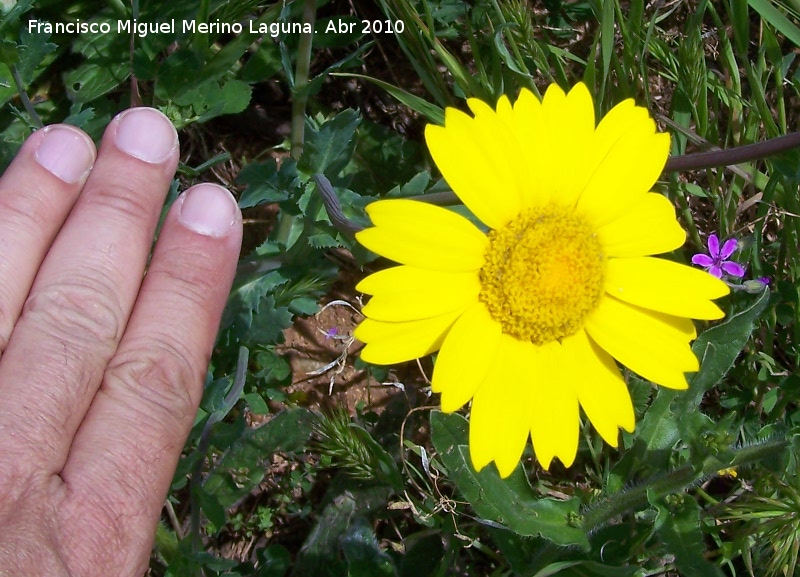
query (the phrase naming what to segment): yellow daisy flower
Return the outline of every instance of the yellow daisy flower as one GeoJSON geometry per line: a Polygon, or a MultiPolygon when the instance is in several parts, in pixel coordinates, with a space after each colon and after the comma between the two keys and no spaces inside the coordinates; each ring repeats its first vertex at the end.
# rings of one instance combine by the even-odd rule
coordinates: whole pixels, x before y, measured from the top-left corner
{"type": "Polygon", "coordinates": [[[355,337],[367,344],[360,355],[374,365],[399,363],[439,351],[432,378],[432,391],[440,393],[443,412],[455,411],[471,400],[470,451],[473,465],[478,471],[493,460],[503,478],[515,470],[530,434],[537,459],[547,469],[555,456],[567,467],[575,460],[579,431],[579,406],[607,444],[617,447],[619,427],[632,432],[635,418],[629,393],[614,359],[653,383],[675,389],[687,388],[685,373],[699,370],[698,361],[688,343],[697,336],[691,319],[719,319],[724,314],[711,300],[729,294],[728,286],[704,271],[650,256],[679,248],[686,240],[670,202],[661,194],[649,192],[665,165],[670,145],[670,136],[658,132],[647,111],[629,99],[614,107],[596,127],[592,99],[585,84],[578,84],[567,94],[552,84],[541,101],[525,89],[513,105],[504,95],[494,109],[478,99],[467,100],[472,116],[448,107],[444,126],[428,126],[425,135],[433,159],[450,186],[488,232],[451,210],[405,199],[377,201],[366,208],[374,226],[357,233],[357,240],[369,249],[402,265],[369,275],[356,288],[372,297],[362,311],[367,318],[356,328],[355,337]]]}

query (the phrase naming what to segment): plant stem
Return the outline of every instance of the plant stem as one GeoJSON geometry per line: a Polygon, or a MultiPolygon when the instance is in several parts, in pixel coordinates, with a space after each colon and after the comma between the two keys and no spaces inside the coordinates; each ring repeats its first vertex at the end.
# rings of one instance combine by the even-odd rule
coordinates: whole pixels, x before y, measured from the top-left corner
{"type": "MultiPolygon", "coordinates": [[[[308,85],[316,6],[316,0],[304,0],[302,19],[304,29],[305,23],[309,24],[311,32],[301,34],[298,46],[298,52],[292,94],[291,144],[290,157],[296,161],[299,160],[302,154],[304,145],[304,133],[308,95],[307,90],[308,85]]],[[[276,235],[276,240],[285,246],[289,245],[289,241],[296,217],[290,214],[282,213],[276,235]]]]}
{"type": "Polygon", "coordinates": [[[615,517],[630,510],[643,506],[648,500],[648,493],[660,496],[681,491],[693,483],[706,476],[712,475],[721,469],[749,464],[779,453],[789,445],[789,439],[784,437],[733,450],[734,455],[728,464],[721,463],[715,458],[707,458],[699,470],[694,464],[689,464],[664,474],[652,477],[641,484],[606,497],[584,514],[583,527],[588,534],[603,526],[615,517]]]}
{"type": "MultiPolygon", "coordinates": [[[[230,389],[224,399],[221,407],[209,415],[202,432],[196,450],[202,457],[198,459],[192,469],[190,481],[190,526],[192,551],[196,554],[200,552],[202,544],[201,539],[200,493],[204,482],[202,476],[204,466],[210,446],[212,429],[214,425],[224,419],[236,403],[241,395],[246,381],[249,356],[249,350],[245,346],[240,346],[238,355],[236,373],[230,389]]],[[[194,573],[201,575],[202,571],[198,570],[194,573]]]]}
{"type": "Polygon", "coordinates": [[[43,124],[28,96],[21,77],[15,65],[11,64],[11,70],[12,76],[17,86],[18,92],[23,105],[31,118],[32,124],[38,128],[43,128],[43,124]]]}
{"type": "Polygon", "coordinates": [[[306,108],[308,97],[306,89],[308,84],[316,5],[316,0],[305,0],[303,8],[302,20],[304,29],[307,23],[312,32],[301,34],[299,41],[293,94],[291,132],[291,157],[298,161],[303,151],[306,108]]]}

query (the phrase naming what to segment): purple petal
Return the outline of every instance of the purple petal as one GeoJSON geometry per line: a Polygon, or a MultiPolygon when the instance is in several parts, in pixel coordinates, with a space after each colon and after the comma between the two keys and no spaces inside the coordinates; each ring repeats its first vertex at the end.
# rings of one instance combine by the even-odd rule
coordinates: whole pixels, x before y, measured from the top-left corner
{"type": "Polygon", "coordinates": [[[700,253],[693,256],[691,260],[693,264],[698,265],[704,267],[710,267],[715,264],[715,260],[707,255],[700,253]]]}
{"type": "Polygon", "coordinates": [[[708,271],[711,275],[721,279],[722,277],[722,271],[720,267],[715,265],[709,268],[708,271]]]}
{"type": "Polygon", "coordinates": [[[721,266],[722,270],[729,275],[737,277],[742,277],[745,273],[745,268],[741,265],[732,261],[722,262],[721,266]]]}
{"type": "Polygon", "coordinates": [[[708,237],[708,247],[710,256],[714,258],[718,258],[720,254],[719,247],[719,240],[717,235],[713,234],[708,237]]]}
{"type": "Polygon", "coordinates": [[[770,285],[771,281],[772,280],[768,277],[759,277],[757,280],[763,284],[766,285],[770,285]]]}
{"type": "Polygon", "coordinates": [[[738,242],[734,237],[725,242],[720,252],[720,256],[722,260],[726,260],[735,252],[738,247],[738,242]]]}

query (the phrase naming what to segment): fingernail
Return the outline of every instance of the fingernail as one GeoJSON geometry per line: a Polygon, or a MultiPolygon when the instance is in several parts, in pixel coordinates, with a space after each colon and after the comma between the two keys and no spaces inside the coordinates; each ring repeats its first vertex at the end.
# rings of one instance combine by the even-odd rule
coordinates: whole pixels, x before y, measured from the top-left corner
{"type": "Polygon", "coordinates": [[[178,137],[175,128],[166,116],[157,110],[149,108],[133,108],[122,113],[119,117],[115,139],[117,147],[124,152],[143,161],[150,163],[159,163],[167,159],[178,146],[178,137]]]}
{"type": "Polygon", "coordinates": [[[65,125],[56,125],[42,129],[45,134],[34,155],[37,162],[52,174],[63,181],[72,184],[85,178],[93,165],[95,158],[94,146],[82,132],[65,125]]]}
{"type": "Polygon", "coordinates": [[[211,184],[199,184],[186,191],[181,198],[178,215],[178,220],[192,231],[205,236],[218,237],[224,236],[232,227],[239,215],[238,205],[229,191],[222,187],[211,184]]]}

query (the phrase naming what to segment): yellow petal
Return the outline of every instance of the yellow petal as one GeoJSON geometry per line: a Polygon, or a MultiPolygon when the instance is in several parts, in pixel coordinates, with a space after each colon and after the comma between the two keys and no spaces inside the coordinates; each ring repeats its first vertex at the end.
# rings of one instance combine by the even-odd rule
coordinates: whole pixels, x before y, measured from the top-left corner
{"type": "Polygon", "coordinates": [[[529,181],[522,191],[522,209],[543,205],[550,201],[552,197],[552,192],[549,187],[553,178],[549,177],[551,169],[552,155],[549,139],[549,129],[546,123],[541,102],[528,89],[522,89],[513,107],[513,116],[511,124],[516,134],[524,164],[528,167],[529,181]]]}
{"type": "Polygon", "coordinates": [[[463,310],[470,305],[478,301],[478,297],[481,287],[478,275],[474,273],[461,274],[452,273],[456,276],[462,277],[457,284],[438,284],[432,283],[419,289],[402,292],[382,292],[372,297],[362,311],[366,317],[381,321],[400,322],[418,320],[442,315],[457,310],[463,310]]]}
{"type": "Polygon", "coordinates": [[[527,418],[530,395],[527,381],[524,377],[530,361],[523,343],[503,333],[500,338],[494,365],[490,370],[489,376],[478,389],[473,398],[470,420],[470,453],[475,470],[480,470],[490,462],[495,461],[501,477],[508,477],[518,464],[528,438],[528,423],[527,418]]]}
{"type": "Polygon", "coordinates": [[[594,103],[585,83],[577,83],[566,96],[558,120],[558,124],[552,127],[555,132],[559,133],[558,143],[561,166],[557,176],[561,181],[553,198],[560,203],[571,206],[575,204],[586,182],[585,167],[592,154],[592,141],[595,129],[594,103]]]}
{"type": "Polygon", "coordinates": [[[686,235],[676,219],[674,208],[667,198],[657,193],[647,193],[614,219],[597,229],[597,233],[607,256],[616,257],[646,256],[668,252],[676,249],[684,244],[686,235]]]}
{"type": "Polygon", "coordinates": [[[598,127],[592,147],[592,157],[588,160],[589,176],[576,207],[591,220],[596,227],[603,226],[624,212],[631,204],[640,200],[651,188],[664,168],[669,151],[670,139],[669,134],[656,132],[655,123],[648,117],[643,118],[639,108],[627,105],[615,114],[603,119],[598,127]]]}
{"type": "Polygon", "coordinates": [[[400,363],[425,356],[439,349],[448,331],[462,312],[458,311],[437,317],[416,321],[392,323],[366,319],[354,330],[354,337],[367,344],[361,352],[362,359],[367,362],[380,365],[400,363]]]}
{"type": "Polygon", "coordinates": [[[491,228],[498,228],[504,225],[518,214],[521,206],[520,194],[520,182],[524,182],[526,175],[521,175],[518,167],[522,166],[519,148],[512,132],[491,110],[477,118],[472,118],[456,109],[448,108],[445,114],[445,127],[428,125],[425,130],[425,138],[432,157],[448,184],[475,216],[491,228]]]}
{"type": "Polygon", "coordinates": [[[423,291],[431,286],[442,287],[448,287],[467,282],[478,277],[475,272],[454,272],[426,269],[406,265],[402,265],[382,270],[368,276],[358,283],[355,290],[369,295],[403,293],[419,291],[423,291]]]}
{"type": "Polygon", "coordinates": [[[529,343],[528,349],[538,349],[535,363],[529,363],[530,386],[533,392],[529,414],[530,429],[535,455],[543,468],[549,469],[553,458],[558,457],[565,466],[569,467],[573,462],[577,453],[579,430],[579,422],[578,400],[574,382],[569,371],[571,360],[558,342],[550,342],[538,348],[529,343]]]}
{"type": "Polygon", "coordinates": [[[613,447],[617,447],[620,427],[630,432],[634,430],[635,416],[630,394],[617,366],[609,355],[587,337],[586,332],[581,330],[576,334],[564,339],[562,343],[563,349],[568,361],[568,365],[574,372],[574,381],[579,402],[589,420],[604,440],[613,447]]]}
{"type": "Polygon", "coordinates": [[[470,400],[487,375],[496,355],[501,333],[501,326],[492,319],[484,304],[479,301],[466,310],[454,324],[443,343],[435,364],[432,380],[432,392],[441,393],[441,404],[443,412],[451,412],[457,410],[470,400]]]}
{"type": "Polygon", "coordinates": [[[626,302],[645,308],[676,316],[704,319],[718,319],[724,317],[724,312],[710,300],[729,294],[729,288],[725,283],[704,271],[663,259],[647,257],[635,257],[631,258],[612,258],[607,263],[605,282],[605,290],[610,294],[626,302]]]}
{"type": "Polygon", "coordinates": [[[367,206],[366,210],[375,226],[356,233],[356,239],[368,249],[380,255],[400,263],[429,269],[459,272],[478,270],[482,265],[487,239],[481,231],[465,218],[452,211],[426,203],[403,199],[376,201],[367,206]]]}
{"type": "Polygon", "coordinates": [[[498,118],[510,127],[513,126],[513,108],[507,95],[502,95],[497,102],[496,110],[498,118]]]}
{"type": "Polygon", "coordinates": [[[700,365],[689,345],[689,340],[693,337],[694,329],[689,328],[690,320],[650,311],[628,304],[607,295],[602,298],[599,306],[587,319],[586,330],[590,337],[603,349],[620,362],[643,377],[668,388],[684,389],[688,387],[684,373],[697,371],[700,365]]]}
{"type": "Polygon", "coordinates": [[[585,85],[579,83],[566,95],[557,85],[553,84],[548,87],[540,106],[534,103],[535,99],[528,91],[522,91],[514,109],[516,124],[517,140],[523,144],[523,153],[530,176],[527,192],[522,196],[524,208],[553,201],[566,205],[574,204],[581,189],[579,185],[587,180],[581,174],[581,168],[587,161],[594,131],[594,109],[591,97],[585,85]]]}

